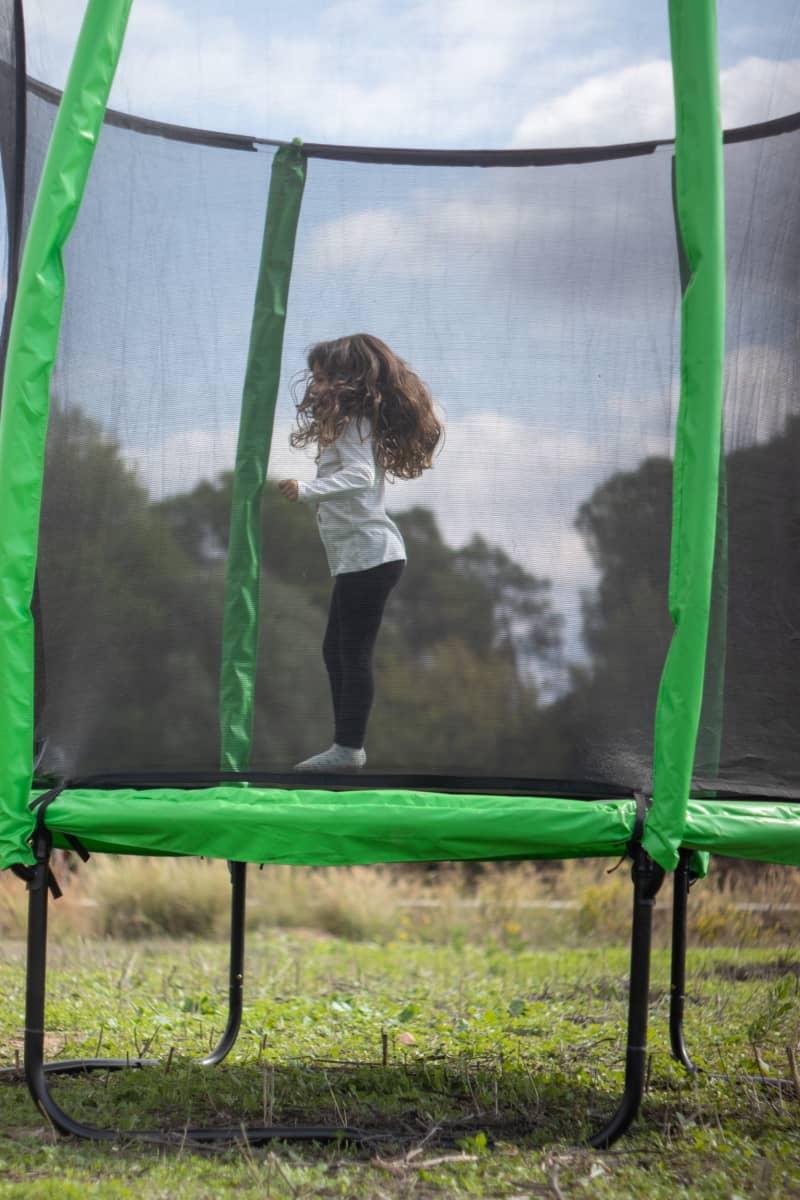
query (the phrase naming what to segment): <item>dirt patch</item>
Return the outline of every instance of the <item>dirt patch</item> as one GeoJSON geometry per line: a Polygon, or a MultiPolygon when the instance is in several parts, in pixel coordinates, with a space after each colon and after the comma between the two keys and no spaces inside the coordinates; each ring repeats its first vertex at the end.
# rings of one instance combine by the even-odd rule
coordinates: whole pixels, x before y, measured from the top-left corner
{"type": "Polygon", "coordinates": [[[789,975],[800,978],[800,961],[782,956],[771,962],[733,963],[719,963],[711,965],[707,970],[705,974],[731,981],[764,980],[776,979],[789,975]]]}

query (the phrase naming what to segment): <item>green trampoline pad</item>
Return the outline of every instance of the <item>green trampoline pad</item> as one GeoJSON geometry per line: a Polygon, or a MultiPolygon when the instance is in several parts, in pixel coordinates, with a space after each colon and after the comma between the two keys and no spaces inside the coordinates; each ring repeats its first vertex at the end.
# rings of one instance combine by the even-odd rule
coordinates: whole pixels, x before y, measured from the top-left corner
{"type": "Polygon", "coordinates": [[[800,803],[770,799],[760,800],[693,800],[689,802],[683,845],[688,848],[733,857],[800,867],[800,803]]]}
{"type": "MultiPolygon", "coordinates": [[[[78,787],[64,790],[46,809],[45,822],[57,846],[69,849],[68,835],[77,838],[90,851],[123,854],[199,856],[257,863],[332,866],[376,863],[510,859],[554,859],[623,856],[635,831],[637,805],[634,799],[590,800],[382,789],[335,791],[228,785],[190,789],[167,788],[102,790],[78,787]]],[[[800,805],[774,800],[690,800],[683,846],[695,850],[800,867],[800,805]]]]}
{"type": "Polygon", "coordinates": [[[229,785],[190,789],[65,789],[46,809],[45,822],[57,845],[68,847],[67,834],[78,838],[87,850],[124,854],[190,855],[258,863],[309,865],[347,865],[393,862],[622,856],[636,826],[636,800],[630,799],[591,801],[552,798],[443,793],[404,790],[354,791],[295,790],[229,785]]]}

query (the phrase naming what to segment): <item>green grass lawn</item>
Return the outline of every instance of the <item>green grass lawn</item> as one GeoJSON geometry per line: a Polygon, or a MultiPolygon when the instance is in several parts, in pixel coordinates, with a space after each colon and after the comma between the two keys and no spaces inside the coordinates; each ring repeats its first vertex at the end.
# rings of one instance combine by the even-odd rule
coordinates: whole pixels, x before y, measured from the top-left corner
{"type": "MultiPolygon", "coordinates": [[[[280,1145],[199,1153],[182,1146],[144,1146],[124,1134],[106,1145],[61,1140],[45,1125],[20,1081],[0,1084],[0,1196],[49,1197],[339,1197],[670,1197],[800,1197],[800,1098],[795,1094],[786,1047],[800,1040],[799,956],[785,950],[702,950],[691,957],[686,1037],[694,1056],[709,1073],[692,1080],[670,1059],[667,1039],[668,959],[656,952],[652,983],[650,1074],[643,1116],[633,1131],[606,1154],[583,1148],[580,1142],[610,1114],[622,1085],[627,949],[622,947],[536,952],[504,943],[429,945],[398,939],[381,945],[258,930],[249,938],[244,1029],[227,1065],[202,1070],[190,1061],[214,1043],[225,1020],[226,950],[224,944],[60,940],[55,919],[51,952],[48,1055],[55,1056],[147,1054],[162,1061],[157,1068],[53,1083],[61,1106],[89,1123],[179,1131],[188,1123],[345,1122],[374,1132],[375,1140],[360,1147],[280,1145]]],[[[22,942],[7,941],[1,959],[3,1057],[8,1066],[20,1055],[24,990],[22,942]]]]}

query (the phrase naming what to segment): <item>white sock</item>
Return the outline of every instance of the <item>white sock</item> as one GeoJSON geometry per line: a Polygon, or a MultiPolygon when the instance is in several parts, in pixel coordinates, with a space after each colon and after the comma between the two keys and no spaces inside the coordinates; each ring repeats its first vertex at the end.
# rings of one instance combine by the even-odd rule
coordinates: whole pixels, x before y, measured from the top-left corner
{"type": "Polygon", "coordinates": [[[318,772],[344,772],[361,770],[366,764],[366,754],[364,748],[352,748],[334,743],[329,749],[321,753],[296,764],[293,769],[297,771],[318,772]]]}

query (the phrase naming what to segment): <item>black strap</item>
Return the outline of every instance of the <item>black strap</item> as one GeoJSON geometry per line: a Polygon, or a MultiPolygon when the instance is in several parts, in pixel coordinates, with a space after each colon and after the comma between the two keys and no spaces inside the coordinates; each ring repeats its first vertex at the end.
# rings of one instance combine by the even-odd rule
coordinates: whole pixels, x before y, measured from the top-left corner
{"type": "Polygon", "coordinates": [[[69,785],[67,780],[62,782],[40,795],[30,802],[29,807],[30,811],[35,812],[37,820],[37,829],[44,828],[44,813],[47,809],[69,785]]]}
{"type": "Polygon", "coordinates": [[[78,838],[71,834],[64,834],[63,836],[70,846],[78,855],[83,862],[88,862],[90,858],[90,854],[79,840],[78,838]]]}
{"type": "MultiPolygon", "coordinates": [[[[41,833],[46,830],[45,821],[45,814],[47,809],[70,784],[67,780],[38,797],[31,803],[30,808],[36,815],[36,830],[41,833]]],[[[83,862],[87,862],[91,856],[77,837],[68,833],[63,836],[71,847],[79,856],[83,862]]],[[[51,888],[55,899],[61,894],[53,877],[51,888]],[[53,888],[53,883],[58,891],[58,896],[53,888]]]]}
{"type": "Polygon", "coordinates": [[[628,844],[628,850],[632,857],[634,852],[640,845],[643,836],[646,817],[652,802],[652,798],[641,792],[635,792],[634,797],[636,801],[636,814],[633,832],[628,844]]]}
{"type": "MultiPolygon", "coordinates": [[[[35,867],[18,864],[14,864],[11,869],[14,874],[25,882],[28,891],[37,891],[40,885],[35,867]]],[[[58,900],[63,894],[52,870],[48,865],[46,879],[48,887],[54,900],[58,900]]]]}
{"type": "MultiPolygon", "coordinates": [[[[45,844],[48,857],[51,843],[51,835],[45,824],[45,814],[47,809],[69,784],[65,781],[37,798],[31,803],[30,808],[36,815],[36,827],[31,839],[34,849],[38,853],[37,846],[45,844]]],[[[61,890],[50,867],[48,867],[47,879],[49,888],[54,899],[60,898],[62,894],[61,890]]],[[[33,878],[28,884],[28,889],[32,890],[38,886],[33,878]]]]}

